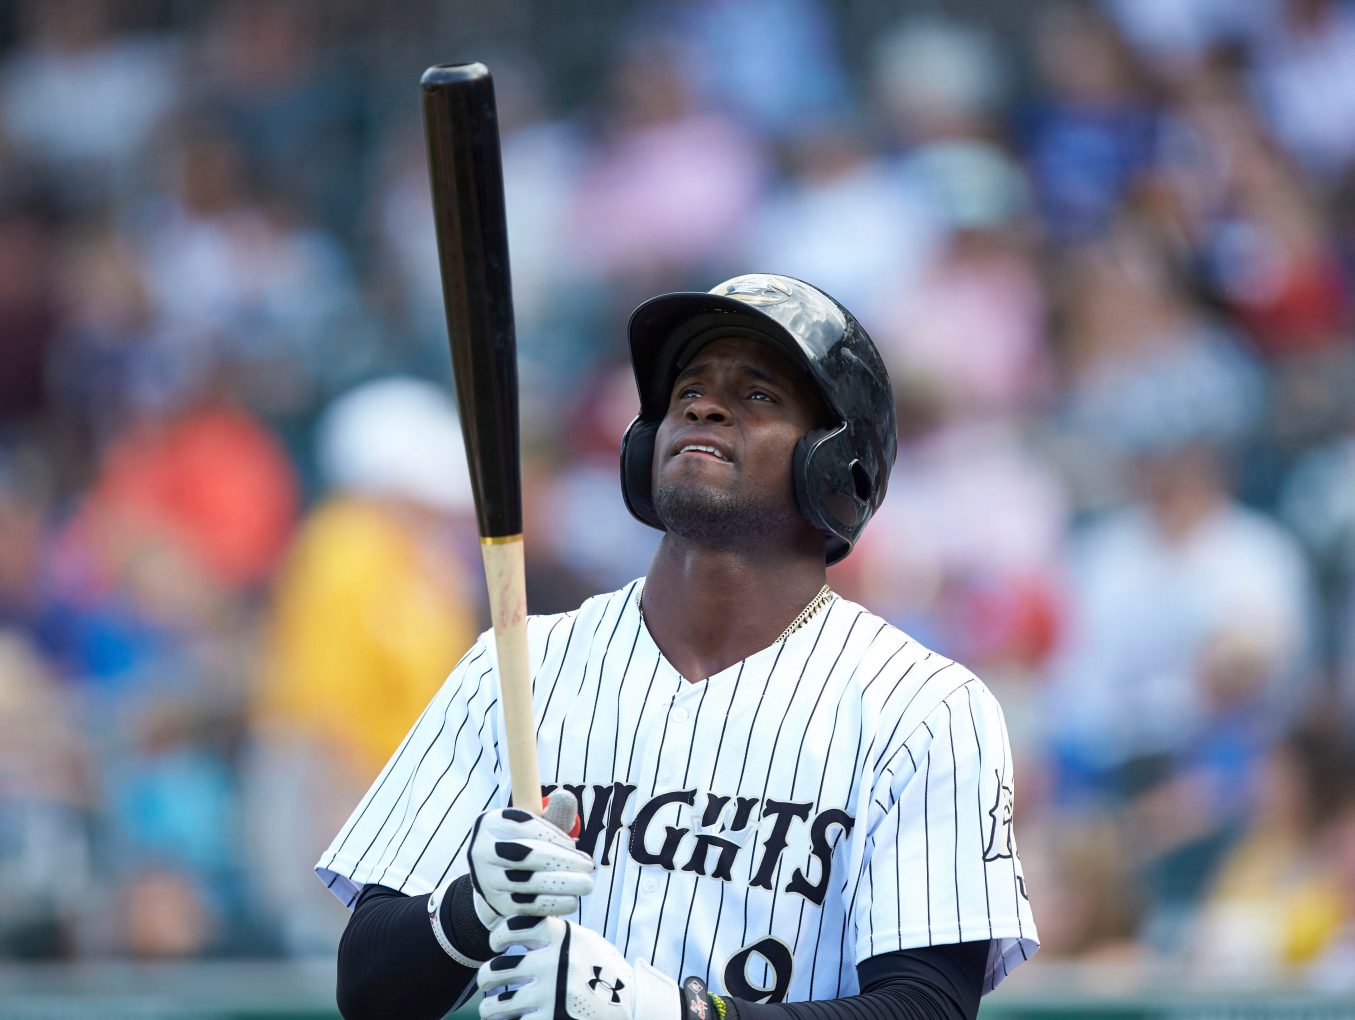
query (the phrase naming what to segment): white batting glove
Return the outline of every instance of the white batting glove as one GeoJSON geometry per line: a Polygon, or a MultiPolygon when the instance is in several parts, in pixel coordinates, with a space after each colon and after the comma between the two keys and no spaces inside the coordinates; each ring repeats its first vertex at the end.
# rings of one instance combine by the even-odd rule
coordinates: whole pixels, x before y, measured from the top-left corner
{"type": "Polygon", "coordinates": [[[484,995],[480,1005],[481,1020],[681,1020],[682,999],[678,984],[640,959],[631,966],[604,936],[560,917],[510,917],[491,932],[490,944],[500,954],[511,946],[522,946],[527,951],[521,955],[500,955],[479,967],[476,983],[484,995]]]}
{"type": "Polygon", "coordinates": [[[481,923],[490,930],[505,917],[512,915],[561,916],[578,910],[580,897],[593,891],[595,863],[590,856],[577,849],[567,831],[573,827],[577,812],[577,801],[568,790],[557,790],[549,796],[543,818],[513,807],[486,812],[477,819],[471,837],[468,856],[475,911],[481,923]]]}

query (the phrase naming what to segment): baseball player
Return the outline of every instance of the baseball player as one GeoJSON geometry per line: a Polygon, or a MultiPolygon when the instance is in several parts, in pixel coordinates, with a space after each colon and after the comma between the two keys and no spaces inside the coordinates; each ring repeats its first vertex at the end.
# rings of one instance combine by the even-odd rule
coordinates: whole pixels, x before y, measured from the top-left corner
{"type": "Polygon", "coordinates": [[[825,567],[847,555],[884,495],[896,448],[895,408],[883,362],[859,322],[830,296],[796,279],[763,274],[736,277],[705,293],[668,293],[639,306],[628,329],[641,410],[621,441],[621,486],[630,512],[665,533],[645,577],[563,615],[529,619],[528,640],[546,811],[541,819],[508,806],[492,635],[484,635],[460,661],[315,867],[321,879],[353,912],[339,950],[339,1002],[345,1017],[440,1017],[480,988],[482,1017],[593,1020],[963,1017],[1039,944],[1012,831],[1014,772],[1001,710],[979,678],[828,588],[825,567]]]}

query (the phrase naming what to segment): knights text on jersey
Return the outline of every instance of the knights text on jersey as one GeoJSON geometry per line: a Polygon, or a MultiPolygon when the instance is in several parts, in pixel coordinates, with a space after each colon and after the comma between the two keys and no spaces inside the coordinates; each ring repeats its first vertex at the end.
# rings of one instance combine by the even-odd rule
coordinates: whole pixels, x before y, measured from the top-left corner
{"type": "MultiPolygon", "coordinates": [[[[608,937],[628,959],[643,958],[676,980],[697,973],[716,991],[755,1001],[797,1001],[855,994],[857,962],[888,951],[991,938],[986,991],[994,987],[1039,945],[1012,830],[1014,773],[1002,712],[989,690],[967,669],[918,645],[898,629],[839,596],[792,636],[701,682],[688,683],[662,658],[635,606],[638,581],[562,615],[530,618],[528,634],[542,778],[548,789],[563,785],[578,795],[583,828],[577,844],[598,861],[597,885],[574,919],[608,937]]],[[[350,907],[365,884],[383,884],[417,896],[466,871],[468,834],[481,811],[508,803],[492,635],[486,633],[458,663],[315,867],[332,892],[350,907]]]]}

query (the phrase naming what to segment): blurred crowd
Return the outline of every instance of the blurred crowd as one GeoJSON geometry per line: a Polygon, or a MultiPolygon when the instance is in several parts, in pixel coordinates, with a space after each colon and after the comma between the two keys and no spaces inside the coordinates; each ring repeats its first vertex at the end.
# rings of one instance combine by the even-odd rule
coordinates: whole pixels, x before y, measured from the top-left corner
{"type": "Polygon", "coordinates": [[[627,313],[643,298],[756,270],[806,277],[850,306],[883,349],[895,385],[902,441],[888,499],[855,553],[829,574],[835,587],[982,675],[1005,705],[1019,772],[1018,836],[1048,958],[1185,965],[1196,976],[1352,989],[1355,973],[1355,5],[1339,0],[1116,0],[957,6],[948,19],[921,3],[754,0],[362,4],[354,0],[26,0],[0,14],[0,959],[330,954],[344,919],[309,867],[486,617],[471,499],[451,386],[419,113],[418,76],[432,62],[482,58],[494,69],[501,117],[520,361],[530,609],[557,612],[643,573],[658,536],[626,516],[617,481],[618,438],[637,407],[624,341],[627,313]]]}

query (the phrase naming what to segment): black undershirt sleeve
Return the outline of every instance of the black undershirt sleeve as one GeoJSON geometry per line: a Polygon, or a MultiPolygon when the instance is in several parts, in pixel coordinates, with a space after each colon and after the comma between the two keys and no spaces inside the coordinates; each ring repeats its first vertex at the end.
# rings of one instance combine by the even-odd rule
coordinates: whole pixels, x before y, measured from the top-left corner
{"type": "Polygon", "coordinates": [[[721,996],[728,1007],[728,1020],[973,1020],[977,1015],[988,958],[989,940],[984,940],[887,953],[863,961],[857,969],[861,993],[847,998],[796,1003],[756,1004],[721,996]]]}
{"type": "MultiPolygon", "coordinates": [[[[393,889],[374,885],[364,888],[341,939],[338,956],[337,1002],[344,1020],[372,1020],[397,1017],[419,1020],[439,1020],[472,992],[476,970],[456,964],[437,944],[426,914],[426,897],[410,897],[393,889]]],[[[857,969],[861,993],[849,998],[798,1003],[757,1004],[722,996],[733,1020],[975,1020],[990,946],[986,940],[882,954],[862,962],[857,969]]],[[[456,881],[443,901],[443,929],[457,932],[457,946],[470,955],[486,959],[492,954],[473,910],[469,880],[456,881]]]]}
{"type": "MultiPolygon", "coordinates": [[[[407,895],[380,885],[367,885],[359,897],[339,944],[336,1001],[344,1020],[388,1020],[393,1017],[421,1020],[439,1020],[472,992],[476,970],[459,965],[445,953],[434,936],[427,913],[427,897],[407,895]]],[[[455,881],[443,900],[441,915],[445,932],[457,931],[456,945],[470,956],[487,960],[492,955],[483,927],[475,917],[469,878],[455,881]]]]}

